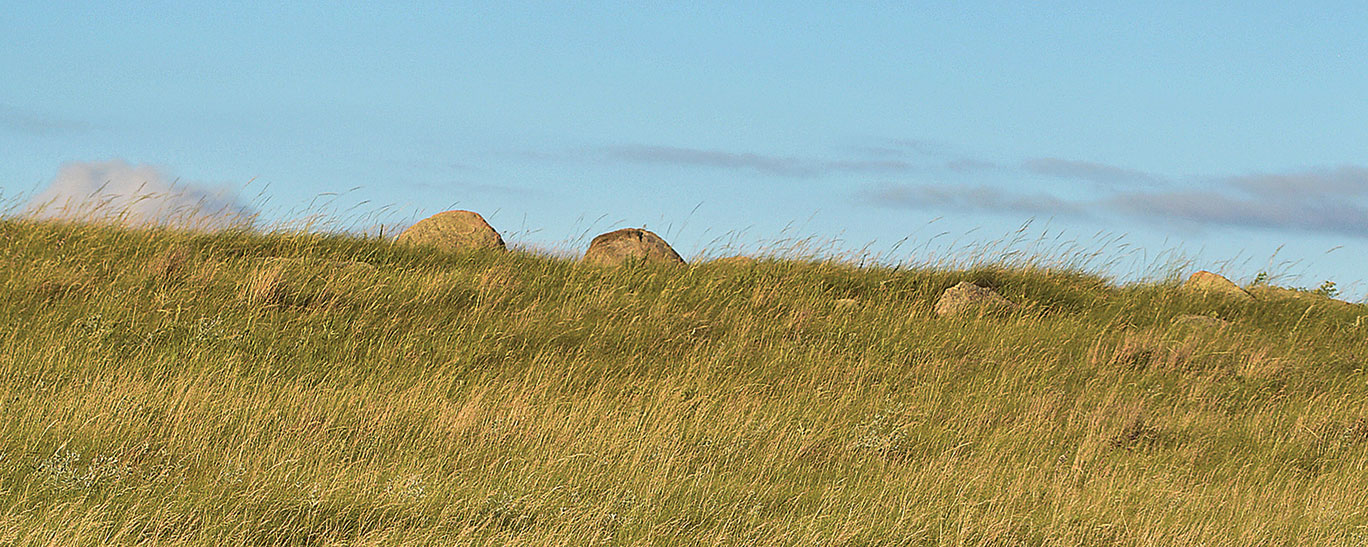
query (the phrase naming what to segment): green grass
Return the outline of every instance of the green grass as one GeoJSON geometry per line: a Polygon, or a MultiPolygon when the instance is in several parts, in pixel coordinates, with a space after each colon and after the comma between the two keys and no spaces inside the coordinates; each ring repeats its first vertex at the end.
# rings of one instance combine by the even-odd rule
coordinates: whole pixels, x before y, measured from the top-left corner
{"type": "Polygon", "coordinates": [[[1183,294],[1173,282],[1122,287],[1087,273],[1019,267],[954,271],[853,266],[810,260],[763,260],[754,264],[603,268],[523,253],[440,254],[370,239],[304,234],[194,233],[6,220],[0,231],[0,545],[223,544],[292,545],[1363,545],[1368,539],[1368,309],[1311,300],[1241,302],[1183,294]],[[1022,307],[998,317],[942,319],[930,311],[940,291],[964,279],[990,286],[1022,307]],[[1179,314],[1219,315],[1231,325],[1208,330],[1171,324],[1179,314]]]}

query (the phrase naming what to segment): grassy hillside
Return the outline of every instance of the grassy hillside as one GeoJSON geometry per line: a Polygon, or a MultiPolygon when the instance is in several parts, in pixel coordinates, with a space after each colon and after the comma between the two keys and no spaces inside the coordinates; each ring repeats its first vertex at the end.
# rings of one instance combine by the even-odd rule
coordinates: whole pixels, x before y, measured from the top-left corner
{"type": "Polygon", "coordinates": [[[1031,269],[951,271],[862,268],[807,261],[606,269],[519,253],[438,254],[371,240],[319,235],[191,234],[10,220],[0,227],[0,544],[594,545],[1362,545],[1368,535],[1368,309],[1312,299],[1247,302],[1186,295],[1173,286],[1118,287],[1089,274],[1031,269]],[[1000,317],[941,319],[931,312],[939,292],[964,279],[990,286],[1022,307],[1000,317]],[[1172,323],[1182,314],[1215,315],[1231,322],[1224,328],[1172,323]]]}

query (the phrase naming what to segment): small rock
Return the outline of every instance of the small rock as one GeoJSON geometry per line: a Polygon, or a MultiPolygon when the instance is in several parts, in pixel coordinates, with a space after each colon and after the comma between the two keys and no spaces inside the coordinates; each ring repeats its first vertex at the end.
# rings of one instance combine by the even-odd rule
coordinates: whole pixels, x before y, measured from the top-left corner
{"type": "Polygon", "coordinates": [[[1208,316],[1188,314],[1178,316],[1173,319],[1172,324],[1176,325],[1197,327],[1202,328],[1220,328],[1230,325],[1229,321],[1214,317],[1208,316]]]}
{"type": "Polygon", "coordinates": [[[400,234],[395,243],[413,245],[430,246],[446,252],[480,249],[490,249],[505,250],[505,244],[500,235],[477,212],[458,210],[439,213],[416,223],[400,234]]]}
{"type": "Polygon", "coordinates": [[[997,311],[1008,311],[1016,308],[1015,304],[1009,301],[990,289],[965,281],[945,290],[935,305],[935,313],[939,316],[952,316],[973,313],[981,314],[997,311]]]}
{"type": "Polygon", "coordinates": [[[845,308],[854,307],[858,305],[859,301],[853,298],[842,298],[840,299],[835,299],[834,304],[838,307],[845,308]]]}
{"type": "Polygon", "coordinates": [[[1192,274],[1182,286],[1184,290],[1206,294],[1226,295],[1241,300],[1253,300],[1252,296],[1246,291],[1228,279],[1218,274],[1203,270],[1192,274]]]}
{"type": "Polygon", "coordinates": [[[662,238],[650,231],[636,228],[627,228],[599,235],[593,239],[583,258],[585,264],[614,265],[632,259],[655,263],[684,264],[685,262],[662,238]]]}

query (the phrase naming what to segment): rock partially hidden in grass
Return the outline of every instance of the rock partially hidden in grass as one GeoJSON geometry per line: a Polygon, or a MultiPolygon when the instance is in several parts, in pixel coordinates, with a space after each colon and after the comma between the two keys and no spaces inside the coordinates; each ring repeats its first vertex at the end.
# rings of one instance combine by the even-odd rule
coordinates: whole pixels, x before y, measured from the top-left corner
{"type": "Polygon", "coordinates": [[[939,316],[956,316],[970,314],[983,315],[987,313],[1009,311],[1015,309],[1016,305],[990,289],[965,281],[945,290],[935,305],[935,313],[939,316]]]}
{"type": "Polygon", "coordinates": [[[400,234],[396,239],[396,243],[412,245],[429,246],[447,252],[481,249],[491,249],[504,250],[506,246],[500,235],[477,213],[471,211],[457,210],[439,213],[416,223],[400,234]]]}
{"type": "Polygon", "coordinates": [[[583,259],[587,264],[612,265],[619,264],[631,260],[637,260],[653,263],[684,264],[685,262],[662,238],[650,231],[636,228],[626,228],[603,234],[593,239],[583,259]]]}
{"type": "Polygon", "coordinates": [[[842,298],[834,300],[833,302],[836,307],[841,308],[850,308],[858,306],[859,300],[852,298],[842,298]]]}
{"type": "Polygon", "coordinates": [[[1180,326],[1187,326],[1199,328],[1222,328],[1229,325],[1229,321],[1214,317],[1201,315],[1190,314],[1178,315],[1173,319],[1172,324],[1180,326]]]}
{"type": "Polygon", "coordinates": [[[1223,295],[1245,301],[1253,300],[1252,296],[1246,291],[1228,279],[1218,274],[1204,270],[1193,273],[1182,286],[1184,290],[1197,293],[1223,295]]]}

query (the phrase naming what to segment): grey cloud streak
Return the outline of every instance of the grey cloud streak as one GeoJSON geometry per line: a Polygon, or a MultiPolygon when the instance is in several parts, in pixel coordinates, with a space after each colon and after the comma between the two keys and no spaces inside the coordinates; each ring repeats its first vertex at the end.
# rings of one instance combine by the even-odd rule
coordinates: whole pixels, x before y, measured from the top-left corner
{"type": "Polygon", "coordinates": [[[35,137],[68,135],[85,132],[91,129],[90,124],[43,115],[0,103],[0,129],[35,137]]]}
{"type": "Polygon", "coordinates": [[[909,158],[907,157],[944,157],[950,155],[945,145],[929,140],[903,138],[905,139],[884,139],[873,145],[852,146],[852,150],[868,156],[909,158]]]}
{"type": "Polygon", "coordinates": [[[1368,236],[1368,168],[1353,165],[1295,171],[1206,178],[1194,185],[1151,172],[1102,163],[1050,157],[1031,158],[1018,162],[999,163],[979,157],[950,154],[930,142],[889,140],[877,146],[852,149],[853,158],[835,160],[656,145],[625,145],[596,149],[599,159],[618,162],[733,170],[780,177],[811,178],[834,175],[893,175],[938,172],[951,176],[1001,176],[1005,174],[1030,174],[1062,180],[1088,183],[1081,198],[1052,191],[1030,193],[984,184],[964,186],[942,183],[869,185],[857,193],[859,202],[888,207],[990,211],[1079,217],[1117,215],[1158,222],[1264,228],[1368,236]],[[929,158],[928,165],[913,164],[909,158],[929,158]]]}
{"type": "Polygon", "coordinates": [[[1004,169],[1003,165],[995,161],[954,151],[952,147],[936,141],[917,139],[884,139],[879,144],[853,147],[852,150],[869,157],[894,158],[909,158],[930,159],[934,165],[957,172],[965,173],[979,171],[992,171],[1004,169]]]}
{"type": "Polygon", "coordinates": [[[625,145],[605,148],[601,150],[608,159],[635,163],[698,167],[751,171],[763,174],[786,177],[805,178],[840,173],[895,173],[915,170],[916,166],[908,162],[894,159],[858,159],[826,160],[677,147],[646,145],[625,145]]]}
{"type": "Polygon", "coordinates": [[[1321,169],[1282,174],[1258,174],[1229,177],[1224,181],[1229,185],[1255,195],[1276,197],[1304,195],[1308,193],[1323,193],[1341,196],[1359,196],[1368,195],[1368,168],[1353,166],[1340,166],[1332,169],[1321,169]]]}
{"type": "Polygon", "coordinates": [[[1025,194],[991,186],[960,186],[945,184],[882,185],[868,188],[858,194],[859,201],[880,206],[926,209],[947,209],[1006,212],[1066,216],[1086,216],[1108,213],[1157,222],[1278,229],[1368,237],[1368,168],[1347,166],[1282,174],[1262,174],[1212,179],[1200,189],[1169,189],[1146,191],[1118,190],[1094,199],[1070,199],[1051,194],[1025,194]]]}
{"type": "Polygon", "coordinates": [[[1047,194],[1036,194],[1028,195],[1003,192],[990,186],[979,185],[964,187],[948,184],[894,185],[888,184],[867,189],[861,192],[860,199],[866,203],[877,205],[927,209],[940,208],[950,208],[960,210],[985,210],[1018,212],[1034,214],[1060,214],[1074,215],[1083,213],[1076,205],[1047,194]]]}
{"type": "Polygon", "coordinates": [[[1106,207],[1132,216],[1180,220],[1194,223],[1263,228],[1280,228],[1311,232],[1336,233],[1361,237],[1368,236],[1368,208],[1362,204],[1326,196],[1305,196],[1294,199],[1257,198],[1233,195],[1212,191],[1170,191],[1164,192],[1121,194],[1102,203],[1106,207]]]}
{"type": "Polygon", "coordinates": [[[968,172],[1003,169],[1003,166],[994,162],[971,158],[961,158],[946,162],[945,167],[953,171],[960,172],[968,172]]]}
{"type": "Polygon", "coordinates": [[[658,145],[634,144],[604,147],[594,150],[597,159],[615,162],[736,170],[783,177],[806,178],[837,174],[891,174],[921,172],[943,169],[959,173],[969,173],[989,171],[1017,171],[1066,180],[1083,180],[1104,186],[1123,185],[1159,186],[1167,182],[1164,177],[1139,170],[1099,163],[1048,157],[1027,159],[1016,164],[1005,164],[984,158],[950,152],[943,146],[930,141],[895,139],[868,146],[857,146],[846,149],[856,157],[833,159],[760,154],[747,152],[658,145]],[[919,159],[924,163],[914,163],[911,159],[919,159]]]}
{"type": "Polygon", "coordinates": [[[1021,168],[1027,172],[1059,178],[1083,180],[1104,185],[1137,184],[1151,185],[1163,182],[1162,178],[1152,174],[1133,169],[1098,163],[1048,157],[1028,159],[1021,163],[1021,168]]]}

